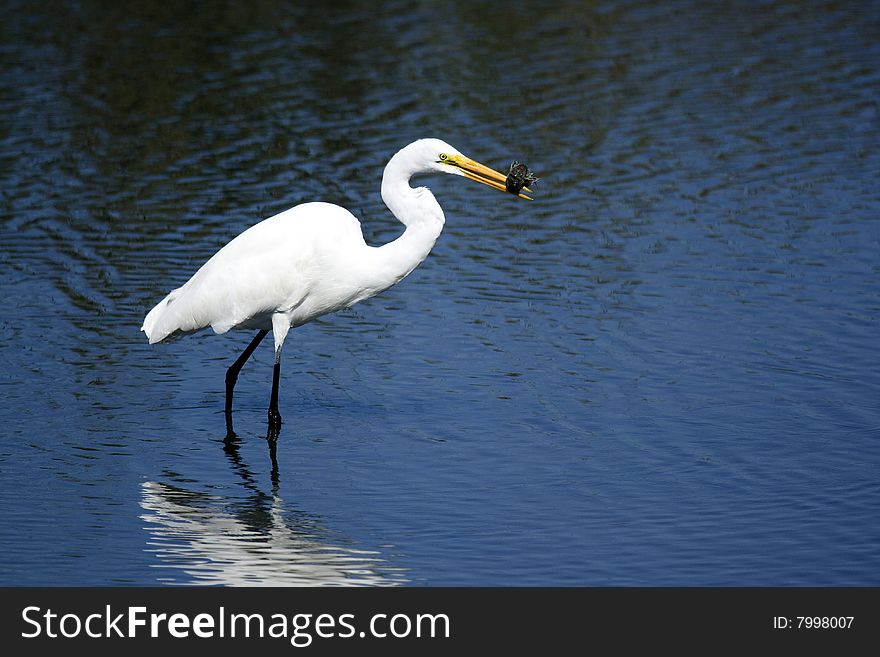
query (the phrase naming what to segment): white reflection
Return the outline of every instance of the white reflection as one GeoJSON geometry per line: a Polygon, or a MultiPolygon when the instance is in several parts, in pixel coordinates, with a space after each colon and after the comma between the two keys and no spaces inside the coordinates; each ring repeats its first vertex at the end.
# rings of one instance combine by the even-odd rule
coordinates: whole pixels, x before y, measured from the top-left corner
{"type": "Polygon", "coordinates": [[[191,491],[161,483],[148,481],[142,484],[142,519],[148,523],[148,549],[156,554],[167,574],[159,578],[162,583],[177,584],[248,586],[329,586],[398,585],[406,581],[401,571],[386,564],[378,553],[334,545],[313,519],[284,508],[280,497],[257,492],[244,500],[235,500],[191,491]]]}

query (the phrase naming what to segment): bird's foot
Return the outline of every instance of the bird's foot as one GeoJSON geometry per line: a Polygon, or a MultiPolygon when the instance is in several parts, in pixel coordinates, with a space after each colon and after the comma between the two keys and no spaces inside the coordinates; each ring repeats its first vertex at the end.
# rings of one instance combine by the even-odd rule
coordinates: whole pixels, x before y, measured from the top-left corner
{"type": "Polygon", "coordinates": [[[236,439],[237,435],[233,428],[233,424],[231,408],[227,407],[225,414],[226,432],[226,436],[225,441],[232,441],[236,439]]]}

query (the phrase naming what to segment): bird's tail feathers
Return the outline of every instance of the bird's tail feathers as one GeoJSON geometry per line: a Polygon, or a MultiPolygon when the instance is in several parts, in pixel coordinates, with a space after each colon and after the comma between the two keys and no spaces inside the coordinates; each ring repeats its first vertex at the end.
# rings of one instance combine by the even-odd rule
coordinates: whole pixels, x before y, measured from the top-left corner
{"type": "Polygon", "coordinates": [[[141,329],[146,335],[151,345],[160,342],[166,338],[177,329],[170,320],[168,308],[179,295],[180,290],[178,289],[171,292],[150,311],[145,318],[141,329]]]}

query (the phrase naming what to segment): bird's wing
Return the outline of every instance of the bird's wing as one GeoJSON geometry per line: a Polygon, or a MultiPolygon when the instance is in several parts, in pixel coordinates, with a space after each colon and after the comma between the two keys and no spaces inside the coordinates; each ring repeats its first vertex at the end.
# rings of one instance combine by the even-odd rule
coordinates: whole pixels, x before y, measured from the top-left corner
{"type": "Polygon", "coordinates": [[[210,326],[219,334],[239,326],[270,329],[272,313],[291,313],[306,300],[325,272],[327,254],[353,243],[363,244],[359,221],[342,207],[324,203],[309,203],[297,206],[265,220],[246,230],[222,248],[199,269],[190,280],[163,300],[164,308],[153,323],[150,341],[156,342],[173,333],[196,331],[210,326]]]}

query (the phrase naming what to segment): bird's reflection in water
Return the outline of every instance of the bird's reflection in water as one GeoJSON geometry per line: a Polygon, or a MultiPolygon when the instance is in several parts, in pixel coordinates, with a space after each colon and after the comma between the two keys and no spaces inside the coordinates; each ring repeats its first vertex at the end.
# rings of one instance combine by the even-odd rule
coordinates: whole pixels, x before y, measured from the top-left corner
{"type": "Polygon", "coordinates": [[[273,442],[269,442],[272,465],[272,492],[264,493],[242,459],[236,441],[225,441],[224,450],[248,494],[240,498],[231,498],[187,489],[179,485],[150,481],[142,483],[142,518],[150,535],[148,549],[156,554],[164,573],[159,579],[162,583],[243,586],[319,586],[398,585],[407,582],[403,571],[386,563],[379,553],[341,546],[315,518],[287,507],[278,493],[279,477],[273,442]]]}

